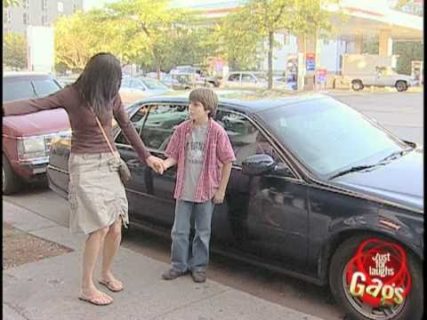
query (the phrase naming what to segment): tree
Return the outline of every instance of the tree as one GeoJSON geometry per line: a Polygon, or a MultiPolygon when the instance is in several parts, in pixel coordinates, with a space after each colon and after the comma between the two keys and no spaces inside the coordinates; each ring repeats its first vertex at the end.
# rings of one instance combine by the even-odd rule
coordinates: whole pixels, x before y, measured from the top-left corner
{"type": "Polygon", "coordinates": [[[250,61],[256,57],[256,49],[262,39],[267,38],[268,78],[268,88],[272,89],[272,64],[274,47],[278,45],[274,42],[274,33],[278,31],[286,31],[290,33],[302,36],[312,34],[317,35],[319,30],[326,30],[330,28],[329,15],[322,7],[323,4],[331,1],[315,0],[250,0],[242,7],[225,19],[225,23],[222,29],[220,38],[224,40],[223,44],[228,56],[234,58],[238,57],[244,60],[242,55],[250,61]],[[240,49],[238,45],[247,50],[239,53],[235,51],[240,49]]]}
{"type": "Polygon", "coordinates": [[[105,18],[116,23],[117,27],[121,29],[121,37],[111,35],[116,42],[114,47],[121,50],[119,55],[123,61],[130,62],[137,62],[141,65],[154,67],[159,75],[162,68],[164,69],[169,68],[174,65],[177,61],[191,61],[202,52],[205,47],[200,40],[201,31],[191,27],[194,17],[186,11],[176,9],[172,10],[169,7],[169,1],[163,0],[154,1],[148,0],[123,0],[107,5],[105,18]]]}
{"type": "Polygon", "coordinates": [[[92,54],[96,53],[97,49],[97,43],[103,40],[102,38],[98,39],[94,31],[95,26],[92,19],[88,14],[81,12],[77,12],[70,16],[65,16],[58,19],[55,24],[55,64],[64,66],[68,69],[78,72],[82,70],[92,54]]]}
{"type": "Polygon", "coordinates": [[[23,69],[27,66],[26,41],[24,35],[17,33],[11,33],[13,32],[4,34],[3,47],[3,65],[10,67],[16,70],[23,69]]]}

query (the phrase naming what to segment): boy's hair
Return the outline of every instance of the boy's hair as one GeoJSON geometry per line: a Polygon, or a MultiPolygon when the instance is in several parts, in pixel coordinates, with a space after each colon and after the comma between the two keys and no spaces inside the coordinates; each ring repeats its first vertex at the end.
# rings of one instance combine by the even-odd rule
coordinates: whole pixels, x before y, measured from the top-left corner
{"type": "Polygon", "coordinates": [[[210,117],[215,117],[216,112],[218,105],[218,98],[215,92],[212,90],[208,88],[196,88],[190,92],[189,98],[190,102],[199,102],[203,105],[204,109],[204,110],[208,110],[211,112],[207,115],[210,117]]]}

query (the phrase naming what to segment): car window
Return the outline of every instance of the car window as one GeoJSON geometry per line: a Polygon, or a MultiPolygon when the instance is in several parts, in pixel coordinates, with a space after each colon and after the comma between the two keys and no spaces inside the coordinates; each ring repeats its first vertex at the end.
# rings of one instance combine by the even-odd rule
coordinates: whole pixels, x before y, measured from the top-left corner
{"type": "Polygon", "coordinates": [[[159,81],[155,79],[151,79],[145,78],[147,79],[141,80],[145,85],[147,87],[152,90],[159,89],[168,89],[166,86],[159,81]]]}
{"type": "Polygon", "coordinates": [[[160,151],[164,151],[176,126],[178,125],[188,118],[188,114],[187,105],[176,105],[160,104],[150,106],[150,110],[141,133],[141,137],[147,147],[160,151]]]}
{"type": "Polygon", "coordinates": [[[37,79],[32,81],[33,84],[38,97],[41,97],[49,95],[57,91],[61,88],[57,82],[55,80],[51,79],[45,79],[41,80],[37,79]]]}
{"type": "Polygon", "coordinates": [[[231,74],[228,79],[228,81],[236,81],[236,82],[240,81],[240,74],[238,73],[234,74],[231,74]]]}
{"type": "MultiPolygon", "coordinates": [[[[140,109],[131,116],[130,120],[137,132],[141,132],[144,119],[145,116],[149,107],[150,106],[145,105],[141,105],[140,109]]],[[[121,131],[119,135],[117,137],[115,141],[120,144],[129,145],[129,144],[122,131],[121,131]]]]}
{"type": "Polygon", "coordinates": [[[36,96],[35,92],[30,80],[24,80],[10,81],[3,79],[3,102],[22,99],[35,98],[36,96]]]}
{"type": "Polygon", "coordinates": [[[236,158],[235,165],[241,166],[242,162],[249,156],[257,154],[268,154],[275,160],[280,160],[280,159],[273,147],[259,130],[243,115],[237,113],[224,110],[219,110],[217,113],[216,119],[221,126],[226,130],[233,148],[236,158]]]}
{"type": "Polygon", "coordinates": [[[251,74],[250,74],[242,74],[242,82],[256,82],[255,76],[254,78],[251,74]]]}
{"type": "Polygon", "coordinates": [[[145,90],[145,87],[142,81],[138,79],[133,79],[131,82],[131,87],[134,88],[141,90],[145,90]]]}

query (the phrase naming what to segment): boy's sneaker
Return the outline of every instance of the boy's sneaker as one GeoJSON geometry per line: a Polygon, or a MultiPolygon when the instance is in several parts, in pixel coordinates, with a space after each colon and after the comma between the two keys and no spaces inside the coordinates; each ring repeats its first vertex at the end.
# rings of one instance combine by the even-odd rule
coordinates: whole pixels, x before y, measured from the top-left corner
{"type": "Polygon", "coordinates": [[[196,271],[192,272],[192,278],[194,282],[198,283],[202,283],[206,281],[206,271],[202,270],[198,271],[196,271]]]}
{"type": "Polygon", "coordinates": [[[178,270],[171,268],[162,274],[162,279],[167,280],[173,280],[185,274],[185,272],[182,272],[178,270]]]}

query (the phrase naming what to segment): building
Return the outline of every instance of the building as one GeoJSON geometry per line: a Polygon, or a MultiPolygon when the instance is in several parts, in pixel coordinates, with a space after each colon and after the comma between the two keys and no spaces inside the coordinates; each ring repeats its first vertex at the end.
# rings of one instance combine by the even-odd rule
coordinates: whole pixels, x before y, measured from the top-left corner
{"type": "Polygon", "coordinates": [[[28,26],[51,26],[57,18],[63,15],[70,15],[77,11],[83,9],[83,0],[21,0],[21,6],[13,6],[3,9],[3,33],[14,32],[25,34],[28,26]]]}

